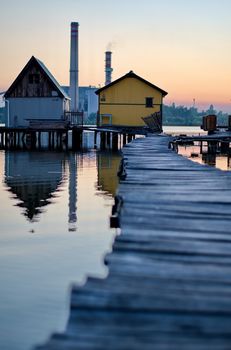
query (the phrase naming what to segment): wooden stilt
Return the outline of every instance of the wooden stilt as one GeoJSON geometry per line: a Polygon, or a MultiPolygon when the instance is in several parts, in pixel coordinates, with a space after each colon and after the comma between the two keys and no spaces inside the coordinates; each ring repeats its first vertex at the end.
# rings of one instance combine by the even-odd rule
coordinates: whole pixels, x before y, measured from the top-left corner
{"type": "Polygon", "coordinates": [[[128,134],[127,140],[128,138],[128,143],[132,141],[132,135],[130,134],[128,134]]]}
{"type": "Polygon", "coordinates": [[[127,135],[125,134],[123,134],[123,146],[126,145],[127,141],[127,135]]]}
{"type": "Polygon", "coordinates": [[[112,149],[114,150],[118,150],[118,133],[112,133],[112,149]]]}
{"type": "Polygon", "coordinates": [[[72,133],[72,149],[75,150],[80,150],[82,147],[82,130],[77,128],[73,128],[72,133]]]}
{"type": "Polygon", "coordinates": [[[101,132],[100,135],[100,147],[103,151],[106,147],[106,133],[105,132],[101,132]]]}
{"type": "Polygon", "coordinates": [[[97,148],[97,131],[94,131],[94,148],[97,148]]]}
{"type": "Polygon", "coordinates": [[[221,153],[226,154],[229,152],[229,142],[221,142],[220,145],[220,149],[221,153]]]}
{"type": "Polygon", "coordinates": [[[106,136],[106,140],[107,148],[110,148],[111,146],[111,132],[107,132],[106,136]]]}

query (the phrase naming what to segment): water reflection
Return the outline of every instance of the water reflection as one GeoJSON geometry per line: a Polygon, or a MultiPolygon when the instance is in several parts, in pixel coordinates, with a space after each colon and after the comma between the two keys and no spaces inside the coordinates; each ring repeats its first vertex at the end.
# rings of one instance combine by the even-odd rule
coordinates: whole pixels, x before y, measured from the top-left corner
{"type": "Polygon", "coordinates": [[[77,178],[77,155],[73,153],[69,156],[68,162],[69,160],[69,188],[68,186],[69,192],[69,215],[68,219],[69,227],[69,231],[76,231],[77,229],[77,178]]]}
{"type": "MultiPolygon", "coordinates": [[[[22,214],[31,222],[39,221],[41,215],[49,204],[56,202],[54,200],[58,197],[63,185],[68,181],[68,231],[77,231],[77,185],[78,175],[77,171],[78,167],[83,169],[84,158],[84,154],[69,153],[35,152],[15,151],[15,152],[5,152],[5,182],[8,190],[13,194],[13,198],[18,200],[15,205],[23,209],[22,214]]],[[[98,174],[97,188],[101,194],[112,197],[115,196],[118,183],[118,177],[116,176],[122,155],[118,152],[95,152],[96,157],[98,174]]],[[[85,157],[85,162],[87,158],[89,162],[92,158],[85,157]]]]}
{"type": "Polygon", "coordinates": [[[121,154],[119,153],[100,152],[98,153],[97,153],[98,175],[98,189],[102,191],[105,195],[110,196],[115,196],[117,187],[118,187],[118,181],[119,181],[118,177],[114,175],[117,174],[119,167],[121,159],[121,154]]]}
{"type": "Polygon", "coordinates": [[[201,145],[197,145],[195,141],[193,146],[179,146],[178,149],[178,153],[190,159],[195,162],[219,168],[219,169],[227,171],[227,170],[231,171],[231,160],[230,162],[231,157],[230,154],[225,154],[221,152],[212,154],[208,153],[208,149],[206,144],[201,145]]]}
{"type": "Polygon", "coordinates": [[[5,153],[5,183],[9,192],[13,194],[13,198],[18,199],[16,206],[24,209],[22,213],[31,222],[39,221],[40,215],[48,205],[55,201],[58,196],[63,184],[69,179],[68,188],[69,201],[68,204],[68,231],[76,231],[77,221],[77,156],[81,168],[83,155],[74,153],[31,152],[19,151],[5,153]]]}
{"type": "Polygon", "coordinates": [[[60,185],[64,181],[66,173],[65,166],[65,157],[63,153],[35,152],[17,152],[5,152],[5,184],[7,185],[8,189],[19,201],[16,206],[24,208],[23,215],[25,215],[29,221],[35,221],[39,220],[39,215],[43,212],[42,208],[51,203],[55,193],[59,190],[60,185]]]}
{"type": "Polygon", "coordinates": [[[202,159],[203,163],[211,166],[216,167],[216,154],[211,154],[206,153],[202,154],[202,159]]]}

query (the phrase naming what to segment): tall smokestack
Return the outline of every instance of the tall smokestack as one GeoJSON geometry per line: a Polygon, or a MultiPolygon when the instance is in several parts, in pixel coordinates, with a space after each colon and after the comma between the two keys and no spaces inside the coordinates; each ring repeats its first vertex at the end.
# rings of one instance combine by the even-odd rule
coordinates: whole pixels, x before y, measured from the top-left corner
{"type": "Polygon", "coordinates": [[[107,85],[111,83],[111,78],[113,69],[111,67],[111,58],[112,52],[110,51],[106,51],[105,54],[105,85],[107,85]]]}
{"type": "Polygon", "coordinates": [[[79,94],[78,87],[78,31],[79,23],[77,22],[72,22],[71,25],[71,37],[70,58],[70,87],[69,94],[71,98],[71,111],[76,112],[78,111],[79,94]]]}

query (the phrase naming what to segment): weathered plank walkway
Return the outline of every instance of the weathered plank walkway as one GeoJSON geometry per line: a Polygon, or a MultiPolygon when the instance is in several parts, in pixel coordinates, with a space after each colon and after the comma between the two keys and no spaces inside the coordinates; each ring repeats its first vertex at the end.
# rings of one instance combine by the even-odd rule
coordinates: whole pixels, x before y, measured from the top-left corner
{"type": "Polygon", "coordinates": [[[90,278],[84,287],[73,287],[71,298],[71,313],[65,334],[54,334],[46,344],[36,348],[41,350],[88,349],[135,349],[214,350],[231,349],[231,173],[225,172],[191,162],[168,149],[168,137],[160,136],[134,140],[124,148],[127,178],[119,185],[119,194],[124,199],[120,217],[121,235],[117,236],[113,248],[113,252],[105,258],[109,267],[109,274],[106,280],[90,278]]]}

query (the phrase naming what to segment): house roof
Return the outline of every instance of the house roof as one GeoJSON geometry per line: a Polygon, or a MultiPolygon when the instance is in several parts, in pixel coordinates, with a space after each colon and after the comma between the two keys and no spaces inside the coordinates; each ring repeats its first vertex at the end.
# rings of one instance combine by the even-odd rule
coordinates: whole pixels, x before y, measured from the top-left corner
{"type": "Polygon", "coordinates": [[[71,99],[70,98],[63,88],[62,88],[54,77],[48,69],[44,64],[43,62],[33,56],[32,56],[25,66],[11,85],[4,95],[5,98],[9,97],[10,94],[15,87],[18,82],[24,75],[27,70],[30,66],[30,65],[35,64],[39,65],[39,66],[47,77],[55,89],[56,90],[58,91],[60,95],[67,99],[71,99]]]}
{"type": "Polygon", "coordinates": [[[144,79],[136,74],[132,71],[129,72],[123,76],[114,81],[107,85],[99,89],[95,92],[97,95],[103,91],[107,89],[121,81],[127,78],[135,78],[139,80],[153,88],[161,92],[163,96],[166,96],[168,93],[155,85],[144,79]]]}

